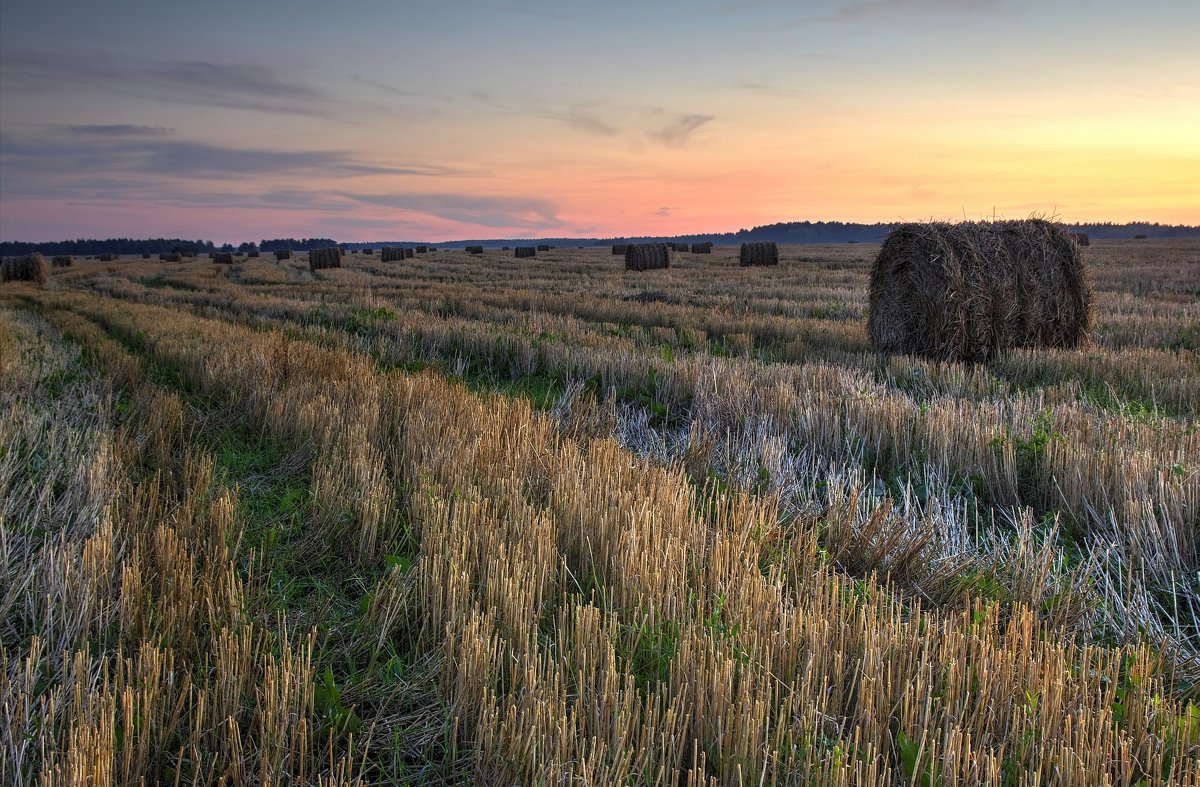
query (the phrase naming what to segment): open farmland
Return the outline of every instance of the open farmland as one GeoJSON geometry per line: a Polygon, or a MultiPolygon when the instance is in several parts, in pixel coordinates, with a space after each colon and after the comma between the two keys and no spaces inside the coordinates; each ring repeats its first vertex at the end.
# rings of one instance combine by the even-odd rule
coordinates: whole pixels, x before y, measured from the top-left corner
{"type": "Polygon", "coordinates": [[[1092,342],[1080,350],[1016,351],[983,366],[875,356],[865,330],[872,245],[781,246],[779,266],[739,268],[737,248],[673,254],[670,269],[629,272],[608,247],[540,251],[532,258],[444,249],[396,261],[350,253],[338,268],[310,271],[307,258],[81,261],[49,272],[49,281],[0,284],[0,781],[58,784],[219,783],[558,784],[1200,784],[1200,241],[1095,241],[1085,252],[1096,296],[1092,342]]]}

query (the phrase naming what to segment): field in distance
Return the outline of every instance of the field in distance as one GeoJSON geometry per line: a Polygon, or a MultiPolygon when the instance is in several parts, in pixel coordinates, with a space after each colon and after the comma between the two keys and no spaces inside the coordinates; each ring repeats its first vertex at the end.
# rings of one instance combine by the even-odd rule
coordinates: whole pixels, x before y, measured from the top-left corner
{"type": "Polygon", "coordinates": [[[739,268],[736,247],[671,254],[671,268],[632,272],[607,248],[557,248],[518,260],[512,251],[443,249],[383,263],[377,248],[315,272],[302,251],[290,259],[82,260],[51,269],[48,282],[0,284],[0,741],[0,781],[57,783],[590,784],[1200,784],[1200,240],[1094,241],[1084,252],[1096,296],[1092,341],[1080,350],[1020,350],[982,366],[875,355],[866,336],[867,281],[877,245],[781,246],[778,267],[739,268]]]}

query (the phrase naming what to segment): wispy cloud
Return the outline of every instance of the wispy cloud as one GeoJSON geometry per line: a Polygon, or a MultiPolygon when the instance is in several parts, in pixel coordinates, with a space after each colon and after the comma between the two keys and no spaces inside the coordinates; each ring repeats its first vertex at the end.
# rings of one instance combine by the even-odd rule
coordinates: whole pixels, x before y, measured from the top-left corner
{"type": "Polygon", "coordinates": [[[23,51],[0,54],[0,66],[4,73],[6,89],[26,92],[79,91],[115,94],[163,102],[328,117],[334,97],[311,85],[292,77],[285,76],[269,66],[251,63],[218,63],[199,60],[164,62],[98,54],[86,57],[23,51]]]}
{"type": "Polygon", "coordinates": [[[572,106],[564,113],[547,113],[547,117],[561,121],[571,128],[583,132],[599,136],[612,137],[620,134],[620,129],[610,123],[596,113],[578,106],[572,106]]]}
{"type": "Polygon", "coordinates": [[[68,125],[64,126],[48,125],[42,126],[53,132],[57,132],[85,138],[103,138],[160,137],[174,134],[176,130],[167,127],[126,124],[89,124],[85,125],[68,125]]]}
{"type": "Polygon", "coordinates": [[[715,115],[689,114],[680,114],[667,126],[659,130],[648,132],[650,138],[670,148],[679,148],[685,145],[693,133],[707,123],[715,119],[715,115]]]}
{"type": "Polygon", "coordinates": [[[470,194],[402,192],[371,194],[339,192],[339,197],[364,204],[391,208],[404,212],[428,215],[445,220],[486,227],[545,229],[557,227],[563,224],[557,215],[558,207],[552,202],[544,199],[470,194]]]}
{"type": "Polygon", "coordinates": [[[851,22],[874,16],[914,13],[925,13],[933,11],[989,11],[1001,6],[1001,0],[857,0],[813,21],[838,22],[851,22]]]}

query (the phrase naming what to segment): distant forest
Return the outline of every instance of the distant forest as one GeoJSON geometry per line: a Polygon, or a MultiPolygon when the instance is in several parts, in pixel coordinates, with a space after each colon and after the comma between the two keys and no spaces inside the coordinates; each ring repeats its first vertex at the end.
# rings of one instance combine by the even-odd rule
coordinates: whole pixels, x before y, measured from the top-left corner
{"type": "MultiPolygon", "coordinates": [[[[491,247],[533,240],[565,246],[604,246],[616,242],[686,241],[691,242],[711,241],[716,245],[734,245],[748,241],[774,241],[779,243],[802,244],[858,242],[868,243],[881,241],[898,223],[867,224],[839,222],[810,222],[806,221],[769,224],[727,233],[605,238],[474,239],[434,242],[442,246],[482,245],[491,247]]],[[[430,242],[413,240],[401,241],[340,243],[330,238],[281,238],[219,246],[208,240],[114,238],[105,240],[84,239],[39,243],[12,241],[0,241],[0,256],[13,256],[39,252],[46,255],[94,255],[108,253],[125,255],[170,252],[256,251],[269,252],[279,250],[303,251],[339,245],[349,249],[430,242]]],[[[1200,237],[1200,227],[1140,222],[1124,224],[1104,223],[1064,224],[1069,231],[1086,233],[1093,239],[1131,239],[1138,235],[1154,238],[1200,237]]]]}

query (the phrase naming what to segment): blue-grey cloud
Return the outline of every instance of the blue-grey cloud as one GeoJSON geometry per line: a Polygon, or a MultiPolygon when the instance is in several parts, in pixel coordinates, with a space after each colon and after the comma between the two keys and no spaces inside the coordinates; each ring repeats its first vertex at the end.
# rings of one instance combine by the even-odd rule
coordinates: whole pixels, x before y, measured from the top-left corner
{"type": "Polygon", "coordinates": [[[569,127],[579,131],[599,136],[613,137],[620,133],[619,129],[605,120],[597,114],[578,106],[573,106],[563,113],[550,112],[545,115],[552,119],[561,121],[569,127]]]}
{"type": "Polygon", "coordinates": [[[174,134],[175,130],[167,127],[126,124],[85,124],[87,125],[45,126],[49,130],[86,138],[120,138],[143,137],[159,137],[174,134]]]}
{"type": "Polygon", "coordinates": [[[516,227],[534,229],[558,227],[562,224],[557,215],[557,205],[546,199],[499,196],[483,196],[474,194],[398,192],[379,194],[367,194],[339,192],[338,196],[351,201],[429,215],[449,220],[489,227],[516,227]]]}
{"type": "Polygon", "coordinates": [[[951,11],[987,11],[995,9],[1001,4],[999,0],[859,0],[850,3],[825,16],[819,17],[813,21],[840,22],[851,22],[878,15],[886,15],[951,11]]]}
{"type": "Polygon", "coordinates": [[[87,57],[22,51],[0,54],[0,64],[6,90],[33,92],[76,91],[114,94],[164,102],[315,116],[329,116],[333,97],[313,86],[293,78],[283,76],[269,66],[251,63],[217,63],[199,60],[164,62],[97,54],[87,57]]]}
{"type": "Polygon", "coordinates": [[[667,126],[659,130],[648,132],[648,136],[654,140],[670,148],[679,148],[684,146],[692,134],[698,129],[715,118],[715,115],[687,114],[681,114],[667,126]]]}

